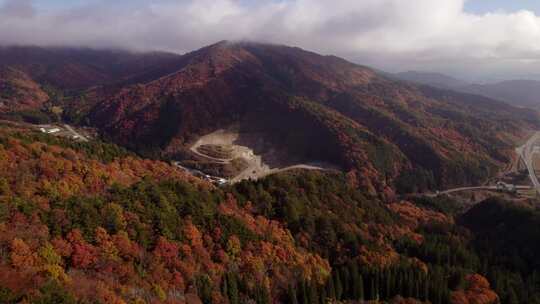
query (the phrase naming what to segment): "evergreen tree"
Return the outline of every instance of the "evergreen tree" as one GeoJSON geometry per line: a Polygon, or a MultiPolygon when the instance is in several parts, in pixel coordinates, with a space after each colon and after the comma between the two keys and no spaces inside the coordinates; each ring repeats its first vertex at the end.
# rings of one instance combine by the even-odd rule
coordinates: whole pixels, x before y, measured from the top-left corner
{"type": "Polygon", "coordinates": [[[376,284],[374,278],[371,278],[370,281],[370,290],[369,299],[371,300],[376,299],[376,295],[377,293],[376,288],[376,284]]]}
{"type": "Polygon", "coordinates": [[[343,287],[343,294],[342,299],[347,299],[352,297],[350,285],[350,280],[349,271],[347,267],[342,267],[341,269],[342,271],[341,276],[343,287]]]}
{"type": "Polygon", "coordinates": [[[352,298],[356,300],[360,299],[361,294],[360,285],[361,285],[360,278],[361,276],[359,272],[358,265],[356,262],[351,262],[350,264],[349,262],[349,267],[351,275],[352,285],[352,298]]]}
{"type": "Polygon", "coordinates": [[[228,290],[228,286],[227,277],[225,274],[222,279],[221,291],[222,295],[224,295],[228,297],[229,292],[228,290]]]}
{"type": "Polygon", "coordinates": [[[427,301],[430,297],[430,291],[429,293],[430,287],[430,281],[428,279],[424,278],[424,292],[422,300],[425,301],[427,301]]]}
{"type": "Polygon", "coordinates": [[[321,286],[318,293],[320,302],[318,303],[322,304],[326,304],[328,297],[327,292],[325,286],[321,286]]]}
{"type": "Polygon", "coordinates": [[[256,302],[259,304],[270,304],[271,300],[271,296],[269,290],[264,286],[262,286],[257,289],[259,289],[258,294],[259,292],[259,300],[256,302]]]}
{"type": "Polygon", "coordinates": [[[309,302],[310,304],[314,304],[319,303],[319,296],[317,291],[317,287],[315,283],[314,282],[310,282],[309,287],[309,295],[308,293],[309,298],[309,302]]]}
{"type": "Polygon", "coordinates": [[[294,285],[295,284],[290,284],[288,288],[288,296],[289,304],[299,304],[297,296],[297,291],[294,285]]]}
{"type": "Polygon", "coordinates": [[[513,288],[509,288],[509,290],[506,299],[505,303],[512,304],[518,304],[519,302],[518,296],[513,288]]]}
{"type": "Polygon", "coordinates": [[[385,270],[383,273],[383,277],[385,285],[384,288],[383,298],[391,298],[392,296],[392,290],[391,281],[392,277],[391,272],[390,270],[385,270]]]}
{"type": "Polygon", "coordinates": [[[358,282],[358,299],[362,301],[365,299],[364,287],[364,283],[362,275],[359,275],[358,282]]]}
{"type": "Polygon", "coordinates": [[[229,301],[230,304],[238,304],[240,303],[239,299],[238,282],[236,274],[232,273],[228,273],[227,278],[228,281],[229,301]]]}
{"type": "Polygon", "coordinates": [[[343,299],[343,287],[341,279],[340,273],[336,268],[336,272],[335,270],[333,277],[335,285],[336,299],[339,300],[343,299]]]}
{"type": "Polygon", "coordinates": [[[301,282],[302,302],[302,304],[310,304],[308,293],[307,286],[306,282],[303,279],[301,282]]]}
{"type": "Polygon", "coordinates": [[[326,293],[329,299],[336,299],[336,290],[334,282],[334,277],[332,276],[330,276],[327,281],[326,288],[326,293]]]}

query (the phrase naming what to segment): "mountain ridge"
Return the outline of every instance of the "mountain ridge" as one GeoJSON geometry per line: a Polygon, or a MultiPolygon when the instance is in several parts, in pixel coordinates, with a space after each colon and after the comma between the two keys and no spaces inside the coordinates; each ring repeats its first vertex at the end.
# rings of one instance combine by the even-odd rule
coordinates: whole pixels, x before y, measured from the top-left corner
{"type": "Polygon", "coordinates": [[[482,96],[496,100],[505,102],[514,106],[527,107],[537,110],[540,108],[540,98],[536,97],[540,95],[540,81],[527,79],[517,79],[486,83],[474,83],[461,80],[444,74],[427,72],[411,71],[393,74],[388,76],[414,83],[422,84],[445,89],[448,89],[460,92],[482,96]]]}
{"type": "MultiPolygon", "coordinates": [[[[493,175],[512,159],[515,143],[540,125],[537,113],[485,97],[396,80],[371,69],[336,58],[284,46],[221,43],[180,56],[174,56],[157,64],[138,66],[124,75],[106,69],[107,81],[99,77],[77,78],[78,87],[71,82],[52,84],[53,76],[73,70],[54,63],[51,74],[15,65],[0,67],[11,73],[0,74],[0,85],[8,84],[19,92],[43,92],[43,104],[35,96],[13,94],[7,102],[46,115],[48,108],[57,108],[57,120],[97,128],[102,137],[137,151],[140,155],[93,137],[88,143],[43,133],[33,125],[0,122],[0,278],[0,303],[27,303],[303,303],[384,301],[390,303],[532,303],[539,296],[536,258],[539,215],[532,207],[538,200],[522,198],[519,207],[507,202],[484,200],[485,192],[453,197],[420,195],[455,185],[480,183],[493,175]],[[294,159],[328,161],[342,171],[293,170],[218,187],[200,179],[171,160],[197,160],[189,149],[202,135],[233,125],[239,133],[255,137],[254,151],[268,145],[294,159]],[[510,225],[500,225],[510,218],[510,225]]],[[[99,53],[97,62],[116,62],[108,53],[99,53]]],[[[79,72],[94,66],[93,59],[80,63],[79,72]]],[[[211,145],[206,149],[226,155],[228,149],[213,149],[211,145]]],[[[7,108],[6,114],[15,114],[24,108],[7,108]]]]}
{"type": "MultiPolygon", "coordinates": [[[[505,146],[510,151],[511,145],[508,139],[522,134],[520,123],[521,116],[530,118],[526,125],[535,121],[534,115],[488,99],[455,93],[427,89],[382,77],[373,70],[332,56],[323,56],[296,48],[256,43],[236,43],[222,42],[188,54],[184,66],[178,71],[152,81],[125,88],[104,98],[90,112],[91,123],[99,127],[114,140],[137,149],[137,144],[165,151],[170,155],[196,137],[242,120],[246,116],[274,115],[274,120],[266,118],[267,126],[249,126],[254,128],[269,129],[286,137],[287,131],[274,126],[279,119],[290,115],[300,120],[311,120],[321,113],[326,117],[319,121],[321,134],[333,129],[331,116],[340,115],[353,120],[357,125],[351,126],[346,123],[330,137],[338,138],[351,128],[356,130],[339,140],[345,140],[341,144],[329,139],[328,145],[338,146],[339,164],[348,170],[365,170],[377,173],[380,185],[377,189],[384,190],[386,182],[392,184],[405,168],[420,167],[435,173],[435,184],[443,185],[454,184],[457,179],[445,177],[452,169],[443,169],[458,145],[461,152],[465,151],[473,158],[478,157],[494,168],[496,163],[508,159],[503,152],[491,149],[488,143],[505,146]],[[502,126],[495,131],[487,121],[480,126],[492,137],[486,142],[480,141],[462,128],[460,124],[475,124],[496,118],[500,120],[510,120],[512,127],[502,126]],[[405,165],[391,164],[362,142],[366,141],[385,147],[383,155],[405,155],[405,165]],[[417,158],[419,147],[433,157],[432,162],[417,158]],[[441,142],[437,137],[445,133],[449,142],[441,142]],[[494,108],[475,105],[476,99],[494,108]],[[456,123],[449,114],[455,116],[466,120],[456,123]],[[497,138],[500,131],[510,133],[501,138],[497,138]],[[319,110],[309,111],[309,107],[316,104],[319,110]],[[473,116],[482,117],[480,121],[474,122],[473,116]],[[381,128],[381,121],[386,121],[386,128],[381,128]],[[400,134],[394,130],[408,130],[400,134]],[[448,121],[454,126],[448,129],[448,121]]],[[[296,130],[306,135],[306,127],[297,126],[296,130]]],[[[364,171],[361,175],[373,175],[364,171]]],[[[324,161],[330,158],[321,155],[324,161]]],[[[476,178],[466,179],[470,183],[476,178]]]]}
{"type": "MultiPolygon", "coordinates": [[[[332,163],[351,173],[351,181],[375,194],[397,191],[432,190],[457,185],[479,183],[511,158],[514,143],[538,125],[538,115],[483,97],[426,87],[399,81],[368,68],[334,56],[325,56],[293,47],[252,42],[236,42],[222,41],[184,55],[164,54],[132,54],[120,52],[85,50],[69,57],[78,59],[58,63],[58,54],[71,54],[77,50],[55,51],[54,56],[41,48],[35,57],[31,50],[14,55],[18,60],[7,66],[21,69],[44,88],[49,86],[47,108],[61,108],[63,120],[95,126],[104,137],[146,155],[176,159],[190,158],[188,145],[201,136],[238,123],[244,132],[257,132],[265,141],[297,158],[332,163]],[[55,83],[58,73],[72,76],[64,83],[55,83]],[[49,58],[45,63],[33,62],[42,57],[49,58]]],[[[43,111],[44,106],[37,103],[35,111],[43,111]]]]}

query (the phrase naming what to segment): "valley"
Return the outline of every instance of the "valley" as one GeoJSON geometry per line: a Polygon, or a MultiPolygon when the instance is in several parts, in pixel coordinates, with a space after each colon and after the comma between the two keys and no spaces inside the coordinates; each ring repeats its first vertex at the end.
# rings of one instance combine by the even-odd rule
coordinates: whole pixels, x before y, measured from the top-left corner
{"type": "Polygon", "coordinates": [[[434,193],[425,193],[419,195],[426,195],[430,197],[449,196],[462,200],[467,201],[474,197],[471,203],[479,203],[487,197],[495,196],[502,197],[506,199],[521,202],[538,197],[539,189],[538,178],[539,170],[537,169],[540,158],[540,131],[534,131],[531,135],[523,144],[515,149],[516,156],[513,160],[506,168],[483,184],[476,186],[460,187],[437,191],[434,193]]]}

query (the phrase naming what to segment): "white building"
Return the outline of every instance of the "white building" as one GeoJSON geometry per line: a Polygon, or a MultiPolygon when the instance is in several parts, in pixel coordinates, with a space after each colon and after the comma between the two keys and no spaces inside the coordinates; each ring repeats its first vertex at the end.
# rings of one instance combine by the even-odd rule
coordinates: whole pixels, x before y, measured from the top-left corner
{"type": "Polygon", "coordinates": [[[53,128],[46,131],[48,132],[45,133],[51,134],[56,133],[61,131],[61,129],[57,128],[53,128]]]}

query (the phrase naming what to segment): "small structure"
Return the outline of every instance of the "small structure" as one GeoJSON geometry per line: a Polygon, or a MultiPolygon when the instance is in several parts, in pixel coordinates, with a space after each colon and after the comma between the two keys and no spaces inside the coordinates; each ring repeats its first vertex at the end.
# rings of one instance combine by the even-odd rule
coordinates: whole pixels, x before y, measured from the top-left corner
{"type": "Polygon", "coordinates": [[[61,131],[61,129],[57,128],[53,128],[45,131],[47,132],[45,133],[51,134],[56,133],[61,131]]]}
{"type": "Polygon", "coordinates": [[[217,179],[216,183],[220,186],[226,185],[229,182],[224,178],[217,178],[217,179]]]}
{"type": "Polygon", "coordinates": [[[507,192],[511,193],[515,193],[516,191],[516,186],[513,184],[508,184],[501,181],[499,181],[496,183],[496,187],[497,191],[507,192]]]}

